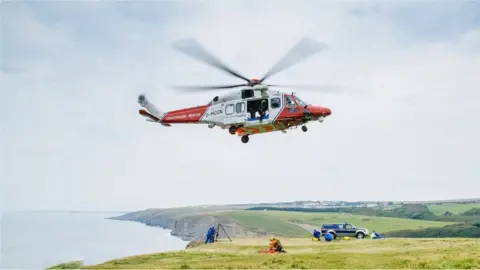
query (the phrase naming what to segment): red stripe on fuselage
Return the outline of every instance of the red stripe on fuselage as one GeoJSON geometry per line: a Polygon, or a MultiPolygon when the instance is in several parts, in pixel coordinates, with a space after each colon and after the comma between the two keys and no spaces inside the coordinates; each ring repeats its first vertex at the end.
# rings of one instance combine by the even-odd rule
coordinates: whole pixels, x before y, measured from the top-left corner
{"type": "Polygon", "coordinates": [[[198,123],[206,111],[208,109],[209,105],[202,105],[204,106],[200,106],[182,109],[167,112],[166,115],[161,119],[162,123],[176,124],[177,123],[198,123]]]}
{"type": "Polygon", "coordinates": [[[299,108],[297,107],[293,109],[291,108],[284,107],[281,112],[276,119],[276,121],[279,121],[289,119],[295,119],[302,118],[303,116],[303,111],[299,108]]]}

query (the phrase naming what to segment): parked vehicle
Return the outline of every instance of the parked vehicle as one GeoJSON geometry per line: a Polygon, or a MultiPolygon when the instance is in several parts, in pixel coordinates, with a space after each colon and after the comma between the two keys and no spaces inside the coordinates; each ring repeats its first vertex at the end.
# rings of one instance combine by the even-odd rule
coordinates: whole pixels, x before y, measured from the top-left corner
{"type": "Polygon", "coordinates": [[[321,232],[323,236],[324,235],[328,232],[333,235],[334,239],[336,239],[336,237],[355,237],[358,239],[363,239],[364,237],[369,235],[368,229],[364,228],[358,228],[355,226],[347,222],[343,223],[345,224],[323,224],[321,228],[321,232]]]}

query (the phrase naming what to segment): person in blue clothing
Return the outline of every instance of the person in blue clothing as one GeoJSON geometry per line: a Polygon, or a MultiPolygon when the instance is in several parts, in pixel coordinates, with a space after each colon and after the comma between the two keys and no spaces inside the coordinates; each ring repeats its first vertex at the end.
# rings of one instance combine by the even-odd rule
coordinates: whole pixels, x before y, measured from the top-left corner
{"type": "Polygon", "coordinates": [[[319,231],[315,229],[313,231],[313,237],[317,239],[319,241],[320,241],[320,237],[321,235],[320,231],[319,231]]]}
{"type": "Polygon", "coordinates": [[[384,238],[381,234],[377,233],[374,229],[371,235],[371,239],[379,239],[384,238]]]}
{"type": "Polygon", "coordinates": [[[328,242],[332,241],[333,239],[333,235],[331,233],[327,232],[325,235],[325,241],[328,242]]]}
{"type": "Polygon", "coordinates": [[[213,225],[211,226],[210,226],[207,232],[205,243],[205,244],[210,243],[214,243],[215,231],[215,229],[213,225]]]}

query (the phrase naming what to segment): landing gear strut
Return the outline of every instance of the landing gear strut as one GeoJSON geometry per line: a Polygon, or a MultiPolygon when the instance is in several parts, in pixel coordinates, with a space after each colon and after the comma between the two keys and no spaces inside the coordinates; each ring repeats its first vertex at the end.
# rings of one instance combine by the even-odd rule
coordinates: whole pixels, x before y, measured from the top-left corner
{"type": "Polygon", "coordinates": [[[307,132],[307,130],[308,130],[306,126],[304,126],[306,125],[302,126],[302,130],[303,132],[307,132]]]}
{"type": "Polygon", "coordinates": [[[241,141],[244,143],[248,143],[249,139],[248,135],[245,135],[241,137],[241,141]]]}

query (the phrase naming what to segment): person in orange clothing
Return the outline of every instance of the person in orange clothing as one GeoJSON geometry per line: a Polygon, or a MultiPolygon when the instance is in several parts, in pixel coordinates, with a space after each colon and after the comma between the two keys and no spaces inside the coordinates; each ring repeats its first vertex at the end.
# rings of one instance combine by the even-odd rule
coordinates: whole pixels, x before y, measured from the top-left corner
{"type": "Polygon", "coordinates": [[[270,250],[272,250],[274,252],[283,252],[283,248],[280,241],[277,239],[273,237],[271,237],[270,240],[270,250]]]}

